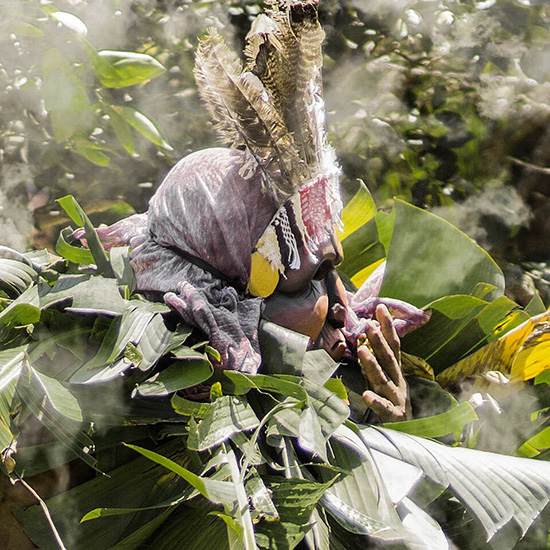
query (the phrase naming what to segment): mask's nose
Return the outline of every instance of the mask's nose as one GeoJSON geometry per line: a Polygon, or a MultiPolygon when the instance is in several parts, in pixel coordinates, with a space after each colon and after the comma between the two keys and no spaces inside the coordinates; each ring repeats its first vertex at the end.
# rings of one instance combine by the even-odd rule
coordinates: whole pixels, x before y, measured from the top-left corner
{"type": "Polygon", "coordinates": [[[267,318],[285,327],[309,336],[313,343],[317,340],[324,325],[328,324],[335,329],[344,327],[347,304],[346,292],[343,285],[334,268],[343,260],[343,252],[341,244],[335,232],[332,236],[318,247],[314,259],[302,246],[300,250],[301,264],[300,269],[288,270],[284,279],[282,276],[275,292],[265,300],[265,308],[264,312],[267,318]]]}
{"type": "Polygon", "coordinates": [[[335,230],[327,240],[319,245],[313,257],[303,246],[299,249],[300,257],[300,269],[287,269],[284,277],[281,277],[277,290],[284,293],[292,293],[297,292],[304,288],[310,281],[314,280],[323,281],[328,273],[341,263],[343,259],[343,249],[335,230]]]}

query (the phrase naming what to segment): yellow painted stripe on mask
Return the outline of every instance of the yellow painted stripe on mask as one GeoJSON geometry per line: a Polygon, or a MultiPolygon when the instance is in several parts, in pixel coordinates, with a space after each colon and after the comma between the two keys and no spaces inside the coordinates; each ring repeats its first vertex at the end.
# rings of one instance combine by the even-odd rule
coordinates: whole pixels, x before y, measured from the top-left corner
{"type": "Polygon", "coordinates": [[[271,266],[269,262],[259,251],[255,251],[252,255],[251,264],[251,273],[249,285],[249,293],[258,297],[268,297],[273,293],[279,282],[279,272],[271,266]]]}

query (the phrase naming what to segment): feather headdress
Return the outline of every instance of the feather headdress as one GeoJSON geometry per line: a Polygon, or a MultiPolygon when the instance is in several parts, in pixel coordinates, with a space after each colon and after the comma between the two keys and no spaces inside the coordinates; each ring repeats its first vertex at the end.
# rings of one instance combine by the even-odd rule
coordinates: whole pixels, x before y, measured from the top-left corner
{"type": "MultiPolygon", "coordinates": [[[[300,268],[299,247],[303,245],[309,253],[314,254],[318,245],[332,233],[334,223],[338,221],[341,205],[338,180],[340,172],[333,148],[327,143],[321,78],[323,31],[318,21],[316,1],[266,0],[266,13],[256,18],[246,38],[243,63],[227,46],[218,32],[213,30],[200,45],[196,57],[195,75],[200,95],[206,104],[221,138],[231,147],[247,150],[262,175],[262,188],[277,200],[281,207],[256,246],[256,250],[274,272],[284,275],[286,270],[300,268]]],[[[243,166],[243,175],[257,171],[243,166]]],[[[253,268],[260,263],[253,255],[253,268]]]]}

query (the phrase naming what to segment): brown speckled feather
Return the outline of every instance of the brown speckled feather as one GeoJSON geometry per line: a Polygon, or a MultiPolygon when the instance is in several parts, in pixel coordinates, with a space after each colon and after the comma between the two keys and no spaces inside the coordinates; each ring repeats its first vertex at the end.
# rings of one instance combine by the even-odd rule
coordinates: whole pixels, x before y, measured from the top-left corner
{"type": "Polygon", "coordinates": [[[325,36],[317,17],[317,1],[296,1],[271,0],[266,2],[267,12],[256,19],[246,39],[244,69],[238,58],[224,43],[218,32],[212,31],[209,37],[201,43],[197,56],[195,72],[200,94],[209,109],[221,137],[232,147],[246,149],[252,154],[265,174],[264,185],[276,198],[284,200],[305,183],[324,173],[327,163],[322,157],[327,151],[323,118],[318,113],[324,112],[321,93],[322,44],[325,36]]]}

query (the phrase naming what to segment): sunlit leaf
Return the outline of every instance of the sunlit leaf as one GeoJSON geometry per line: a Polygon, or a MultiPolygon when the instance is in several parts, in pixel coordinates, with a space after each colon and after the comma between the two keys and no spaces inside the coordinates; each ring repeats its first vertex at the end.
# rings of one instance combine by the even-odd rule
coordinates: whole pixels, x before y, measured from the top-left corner
{"type": "Polygon", "coordinates": [[[294,397],[299,400],[307,400],[307,394],[299,383],[299,379],[290,379],[285,377],[285,375],[278,375],[270,376],[261,374],[251,375],[235,371],[224,371],[221,376],[225,379],[234,384],[237,393],[242,393],[243,390],[256,389],[282,394],[294,397]]]}
{"type": "MultiPolygon", "coordinates": [[[[547,427],[542,430],[527,440],[523,445],[531,447],[535,449],[539,454],[541,450],[542,451],[550,448],[550,427],[547,427]]],[[[521,451],[522,447],[518,450],[521,451]]]]}
{"type": "Polygon", "coordinates": [[[146,82],[164,73],[166,69],[160,62],[150,55],[136,52],[106,50],[102,50],[97,53],[98,62],[95,65],[96,72],[102,84],[107,87],[112,88],[119,88],[129,86],[146,82]]]}
{"type": "Polygon", "coordinates": [[[259,339],[263,357],[262,372],[266,374],[283,374],[300,375],[309,342],[308,337],[271,322],[263,320],[260,324],[259,335],[259,339]]]}
{"type": "Polygon", "coordinates": [[[444,297],[428,305],[431,315],[429,322],[404,338],[402,344],[404,351],[419,356],[426,360],[437,374],[484,344],[497,338],[522,322],[528,315],[519,309],[519,305],[502,295],[490,303],[472,296],[457,295],[444,297]]]}
{"type": "MultiPolygon", "coordinates": [[[[71,378],[71,383],[91,383],[116,377],[129,368],[139,366],[143,358],[142,354],[138,351],[135,358],[125,353],[126,348],[130,343],[135,347],[144,336],[149,326],[157,314],[138,307],[128,309],[121,317],[117,317],[111,324],[95,357],[89,361],[73,374],[71,378]]],[[[163,350],[159,349],[159,358],[163,350]]]]}
{"type": "Polygon", "coordinates": [[[437,415],[405,421],[384,424],[384,427],[392,429],[421,437],[434,438],[439,437],[462,430],[467,423],[475,421],[478,417],[472,405],[468,402],[464,402],[459,405],[443,413],[437,415]]]}
{"type": "Polygon", "coordinates": [[[159,464],[172,471],[181,477],[208,499],[215,503],[232,504],[237,498],[236,492],[233,484],[229,482],[221,481],[200,477],[170,459],[155,452],[133,445],[126,445],[130,448],[141,454],[150,460],[159,464]]]}
{"type": "Polygon", "coordinates": [[[223,396],[214,401],[199,421],[191,427],[187,446],[193,450],[205,450],[221,444],[235,434],[244,431],[253,430],[259,425],[259,421],[253,409],[245,399],[233,396],[223,396]]]}
{"type": "Polygon", "coordinates": [[[149,118],[141,112],[130,107],[116,106],[112,106],[112,109],[125,121],[143,136],[156,145],[169,151],[173,150],[172,146],[166,140],[161,133],[157,125],[149,118]]]}
{"type": "Polygon", "coordinates": [[[413,375],[429,380],[435,380],[435,377],[433,369],[426,361],[418,357],[402,351],[401,354],[402,370],[405,377],[413,375]]]}
{"type": "Polygon", "coordinates": [[[347,428],[341,426],[331,439],[330,443],[333,455],[331,462],[349,473],[338,478],[331,487],[324,494],[321,500],[323,506],[331,516],[350,532],[364,535],[368,535],[387,540],[406,538],[406,533],[396,512],[393,504],[368,451],[357,436],[347,428]]]}
{"type": "Polygon", "coordinates": [[[545,383],[550,385],[550,369],[542,372],[538,375],[535,377],[533,381],[535,385],[545,383]]]}
{"type": "Polygon", "coordinates": [[[448,222],[432,214],[401,201],[397,201],[395,211],[395,224],[388,253],[386,272],[380,295],[400,299],[421,307],[445,296],[459,294],[470,294],[480,282],[491,284],[497,288],[493,294],[502,294],[504,286],[504,277],[493,259],[470,238],[448,222]]]}
{"type": "Polygon", "coordinates": [[[72,234],[73,230],[69,227],[62,230],[59,234],[55,247],[55,252],[62,257],[74,263],[83,264],[90,264],[94,262],[94,258],[90,250],[85,248],[74,246],[67,242],[67,238],[72,234]]]}
{"type": "Polygon", "coordinates": [[[213,372],[213,366],[206,360],[198,361],[180,362],[174,363],[156,375],[139,385],[136,390],[141,396],[166,395],[187,388],[192,387],[209,379],[213,372]]]}
{"type": "Polygon", "coordinates": [[[284,550],[292,550],[313,527],[313,514],[317,503],[326,489],[332,484],[330,483],[317,483],[296,478],[286,479],[269,478],[268,488],[272,493],[272,499],[280,515],[280,521],[272,521],[264,520],[256,525],[256,537],[259,547],[263,549],[284,550]]]}
{"type": "Polygon", "coordinates": [[[327,383],[334,384],[333,379],[331,378],[338,368],[339,364],[331,358],[325,350],[308,350],[305,354],[302,369],[302,374],[304,378],[313,383],[326,386],[327,383]]]}
{"type": "Polygon", "coordinates": [[[74,222],[80,227],[84,227],[85,231],[85,235],[88,247],[93,255],[97,266],[100,272],[109,278],[114,276],[111,265],[109,264],[108,257],[92,224],[86,214],[76,200],[72,195],[68,195],[56,200],[74,222]]]}
{"type": "Polygon", "coordinates": [[[339,398],[344,401],[346,401],[348,397],[346,388],[340,379],[336,378],[330,378],[324,385],[324,387],[333,393],[339,398]]]}
{"type": "Polygon", "coordinates": [[[68,12],[60,11],[47,10],[51,18],[66,27],[80,35],[86,36],[88,32],[87,28],[83,21],[75,15],[68,12]]]}
{"type": "Polygon", "coordinates": [[[107,107],[107,112],[109,116],[109,120],[119,142],[130,155],[134,154],[135,150],[135,142],[131,125],[113,108],[107,107]]]}
{"type": "Polygon", "coordinates": [[[328,462],[326,447],[326,443],[316,411],[310,407],[305,407],[301,412],[298,427],[298,439],[300,447],[309,452],[313,455],[321,458],[326,462],[328,462]]]}
{"type": "Polygon", "coordinates": [[[498,371],[510,376],[513,381],[528,380],[533,378],[550,367],[548,359],[550,355],[550,313],[546,312],[530,319],[501,338],[494,341],[442,372],[437,378],[438,382],[444,386],[455,384],[466,378],[483,374],[489,371],[498,371]]]}
{"type": "Polygon", "coordinates": [[[303,385],[308,395],[308,403],[315,411],[318,416],[321,429],[325,437],[330,436],[344,421],[349,415],[349,407],[343,400],[334,393],[323,386],[314,383],[304,378],[303,385]]]}
{"type": "Polygon", "coordinates": [[[373,198],[365,184],[360,180],[358,190],[351,200],[348,202],[342,211],[341,217],[343,225],[343,229],[339,234],[339,238],[343,240],[371,219],[376,213],[376,206],[373,198]]]}
{"type": "Polygon", "coordinates": [[[535,292],[532,298],[529,302],[525,307],[525,311],[531,316],[539,315],[545,312],[547,309],[538,291],[535,292]]]}
{"type": "Polygon", "coordinates": [[[134,273],[130,263],[130,247],[122,246],[114,246],[109,251],[109,258],[115,276],[119,285],[127,287],[130,294],[134,292],[136,288],[136,283],[134,273]]]}
{"type": "Polygon", "coordinates": [[[397,511],[407,531],[418,539],[417,541],[413,540],[408,541],[408,547],[412,550],[426,550],[430,549],[437,550],[448,550],[450,547],[449,541],[441,527],[432,517],[418,506],[410,498],[405,498],[398,504],[397,511]]]}
{"type": "Polygon", "coordinates": [[[9,334],[11,330],[15,328],[28,326],[39,321],[41,314],[38,304],[38,291],[36,286],[29,288],[24,292],[6,308],[0,312],[0,338],[4,337],[9,334]]]}
{"type": "MultiPolygon", "coordinates": [[[[224,444],[222,447],[222,455],[229,467],[230,478],[234,486],[236,494],[237,506],[232,510],[233,522],[233,528],[240,540],[239,546],[241,546],[246,550],[258,550],[256,542],[249,502],[244,483],[243,484],[244,475],[241,471],[235,453],[231,447],[224,444]]],[[[235,540],[229,532],[229,541],[235,540]]]]}
{"type": "Polygon", "coordinates": [[[519,537],[523,536],[550,500],[550,463],[456,447],[449,447],[433,441],[379,428],[358,426],[363,440],[368,447],[382,453],[374,455],[377,461],[384,461],[384,454],[398,460],[396,468],[403,462],[420,468],[426,477],[444,488],[448,488],[471,513],[483,528],[487,538],[500,550],[513,548],[519,537]],[[515,529],[509,529],[511,523],[515,529]]]}
{"type": "Polygon", "coordinates": [[[176,413],[185,416],[201,419],[207,415],[212,413],[214,407],[214,403],[203,403],[186,399],[175,394],[171,399],[171,403],[176,413]]]}
{"type": "Polygon", "coordinates": [[[71,145],[74,150],[95,165],[103,167],[108,166],[111,158],[103,152],[103,148],[88,140],[82,139],[78,139],[73,141],[71,145]]]}
{"type": "Polygon", "coordinates": [[[90,454],[93,450],[93,442],[83,430],[89,428],[84,421],[79,403],[72,393],[60,382],[37,371],[31,367],[27,367],[18,384],[17,390],[23,400],[37,418],[70,450],[90,466],[95,467],[96,459],[90,454]]]}
{"type": "Polygon", "coordinates": [[[125,312],[129,304],[121,296],[115,279],[107,278],[98,275],[94,276],[86,275],[62,275],[54,286],[40,293],[39,304],[41,308],[54,307],[63,307],[68,311],[79,313],[117,315],[125,312]]]}
{"type": "Polygon", "coordinates": [[[20,346],[0,351],[0,453],[4,455],[4,450],[14,443],[18,434],[16,427],[13,422],[12,418],[17,407],[18,401],[15,390],[22,368],[25,357],[26,346],[20,346]]]}
{"type": "Polygon", "coordinates": [[[375,219],[371,218],[370,220],[348,236],[342,241],[342,245],[344,252],[344,259],[339,269],[349,277],[352,278],[372,265],[378,262],[385,257],[385,250],[378,237],[378,229],[375,219]]]}
{"type": "Polygon", "coordinates": [[[8,258],[0,258],[0,285],[1,287],[10,291],[14,291],[19,294],[28,288],[38,277],[38,273],[30,266],[22,262],[8,258]]]}
{"type": "MultiPolygon", "coordinates": [[[[162,315],[158,314],[163,312],[157,310],[146,329],[137,343],[137,348],[142,356],[140,364],[138,365],[139,369],[144,371],[149,369],[156,364],[162,355],[170,351],[179,359],[181,358],[186,359],[190,357],[190,352],[186,353],[182,350],[186,347],[182,345],[187,339],[191,333],[191,328],[183,323],[179,323],[174,331],[168,329],[162,315]]],[[[193,355],[194,359],[204,360],[205,358],[203,354],[193,355]]]]}
{"type": "Polygon", "coordinates": [[[204,350],[205,354],[215,361],[220,362],[221,362],[221,356],[219,352],[216,349],[209,345],[205,345],[204,350]]]}
{"type": "Polygon", "coordinates": [[[261,476],[252,468],[246,481],[246,490],[255,512],[262,518],[266,518],[269,521],[276,521],[280,519],[279,513],[273,502],[271,495],[271,491],[267,488],[261,476]]]}

